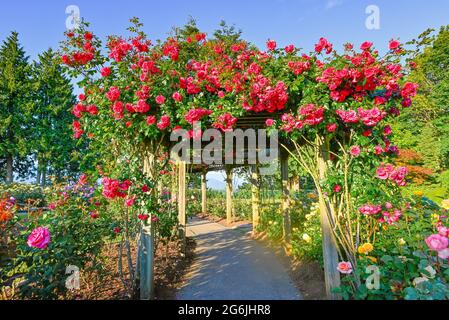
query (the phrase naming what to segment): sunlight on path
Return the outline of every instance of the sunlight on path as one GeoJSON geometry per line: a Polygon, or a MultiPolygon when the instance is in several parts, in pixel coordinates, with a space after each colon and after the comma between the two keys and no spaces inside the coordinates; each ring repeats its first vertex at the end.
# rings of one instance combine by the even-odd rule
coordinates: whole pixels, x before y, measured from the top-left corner
{"type": "Polygon", "coordinates": [[[178,300],[265,300],[301,300],[301,295],[290,279],[285,269],[278,260],[274,253],[248,237],[247,234],[251,229],[250,225],[244,226],[234,229],[227,228],[219,224],[195,218],[188,223],[187,235],[197,240],[196,258],[192,267],[189,271],[187,283],[180,290],[177,295],[178,300]]]}

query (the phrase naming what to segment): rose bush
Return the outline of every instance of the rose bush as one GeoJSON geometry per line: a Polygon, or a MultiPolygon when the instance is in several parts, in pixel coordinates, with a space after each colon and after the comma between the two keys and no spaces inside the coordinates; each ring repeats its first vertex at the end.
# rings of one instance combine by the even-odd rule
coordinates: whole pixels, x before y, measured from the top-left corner
{"type": "Polygon", "coordinates": [[[21,279],[19,287],[16,291],[21,297],[45,299],[61,298],[67,294],[66,279],[67,279],[66,268],[70,266],[77,266],[83,273],[94,272],[102,272],[101,250],[106,242],[116,238],[113,229],[115,224],[113,216],[104,213],[98,214],[102,209],[100,191],[89,185],[84,175],[79,181],[63,188],[55,186],[54,190],[59,190],[49,199],[51,211],[44,211],[32,212],[27,215],[15,215],[10,222],[18,227],[18,234],[14,241],[15,253],[10,262],[2,269],[1,282],[7,284],[12,279],[21,279]]]}

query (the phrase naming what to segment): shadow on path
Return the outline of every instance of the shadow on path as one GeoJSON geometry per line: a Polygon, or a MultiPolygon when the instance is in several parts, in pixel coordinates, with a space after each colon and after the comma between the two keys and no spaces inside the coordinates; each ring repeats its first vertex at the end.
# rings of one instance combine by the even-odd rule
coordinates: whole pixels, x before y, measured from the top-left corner
{"type": "Polygon", "coordinates": [[[301,296],[285,270],[274,253],[246,235],[251,231],[251,225],[245,225],[234,229],[230,229],[216,223],[194,218],[188,224],[187,235],[195,238],[197,245],[196,258],[187,276],[188,279],[177,295],[177,300],[300,300],[301,296]]]}

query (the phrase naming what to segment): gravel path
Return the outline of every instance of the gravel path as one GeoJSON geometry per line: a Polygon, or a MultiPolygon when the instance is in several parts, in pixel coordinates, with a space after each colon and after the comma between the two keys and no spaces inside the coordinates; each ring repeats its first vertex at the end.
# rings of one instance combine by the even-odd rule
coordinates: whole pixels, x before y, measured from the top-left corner
{"type": "Polygon", "coordinates": [[[177,300],[302,300],[301,295],[290,279],[286,271],[273,252],[246,236],[251,229],[251,225],[247,225],[232,229],[212,222],[195,218],[189,221],[187,229],[187,235],[196,239],[197,245],[196,252],[197,256],[188,274],[186,283],[177,294],[177,300]]]}

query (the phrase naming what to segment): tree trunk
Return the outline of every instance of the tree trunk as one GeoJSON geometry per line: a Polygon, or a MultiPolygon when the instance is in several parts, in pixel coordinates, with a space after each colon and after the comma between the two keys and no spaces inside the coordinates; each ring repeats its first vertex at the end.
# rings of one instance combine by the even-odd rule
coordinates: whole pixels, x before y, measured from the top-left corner
{"type": "Polygon", "coordinates": [[[38,169],[37,171],[36,178],[36,184],[39,185],[41,184],[41,178],[42,174],[41,170],[38,169]]]}
{"type": "Polygon", "coordinates": [[[42,170],[41,181],[41,186],[44,187],[46,186],[47,174],[47,170],[46,165],[45,165],[42,170]]]}
{"type": "Polygon", "coordinates": [[[14,180],[13,175],[13,159],[12,155],[8,154],[6,158],[6,170],[7,168],[6,183],[8,184],[12,184],[14,180]]]}

